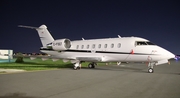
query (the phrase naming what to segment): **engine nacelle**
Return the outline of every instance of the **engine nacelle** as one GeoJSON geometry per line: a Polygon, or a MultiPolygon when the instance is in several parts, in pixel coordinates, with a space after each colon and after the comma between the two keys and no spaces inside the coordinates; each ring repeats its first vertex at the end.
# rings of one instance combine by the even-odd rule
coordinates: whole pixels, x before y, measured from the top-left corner
{"type": "Polygon", "coordinates": [[[47,48],[50,49],[56,50],[57,51],[66,50],[70,48],[71,46],[71,41],[68,39],[58,39],[60,40],[56,40],[51,43],[47,44],[47,48]]]}

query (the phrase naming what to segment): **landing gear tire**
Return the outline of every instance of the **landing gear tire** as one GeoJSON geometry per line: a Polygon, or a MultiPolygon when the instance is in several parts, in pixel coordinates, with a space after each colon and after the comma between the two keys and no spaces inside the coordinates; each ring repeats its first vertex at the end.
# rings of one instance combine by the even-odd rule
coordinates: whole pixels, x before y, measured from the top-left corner
{"type": "Polygon", "coordinates": [[[73,66],[75,67],[72,69],[77,70],[82,68],[79,67],[73,66]]]}
{"type": "Polygon", "coordinates": [[[94,63],[90,63],[88,66],[88,68],[96,68],[94,67],[98,64],[94,63]]]}
{"type": "Polygon", "coordinates": [[[149,73],[153,73],[154,72],[153,68],[149,68],[148,71],[149,73]]]}
{"type": "Polygon", "coordinates": [[[74,62],[74,66],[73,69],[76,70],[81,69],[81,62],[80,61],[75,63],[74,62]]]}
{"type": "Polygon", "coordinates": [[[73,69],[76,70],[79,68],[75,66],[74,65],[73,69]]]}

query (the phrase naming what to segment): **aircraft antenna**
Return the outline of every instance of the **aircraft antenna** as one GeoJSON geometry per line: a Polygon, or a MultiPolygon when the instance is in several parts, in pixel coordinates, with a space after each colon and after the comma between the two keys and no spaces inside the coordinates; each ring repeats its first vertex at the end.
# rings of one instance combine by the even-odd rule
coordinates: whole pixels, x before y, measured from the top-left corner
{"type": "Polygon", "coordinates": [[[119,36],[118,34],[118,38],[121,38],[120,34],[119,36]]]}

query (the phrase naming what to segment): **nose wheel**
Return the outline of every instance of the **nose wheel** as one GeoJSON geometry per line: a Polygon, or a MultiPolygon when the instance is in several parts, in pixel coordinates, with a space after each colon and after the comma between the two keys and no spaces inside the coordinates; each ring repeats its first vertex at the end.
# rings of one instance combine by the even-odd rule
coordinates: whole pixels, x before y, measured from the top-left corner
{"type": "Polygon", "coordinates": [[[153,73],[154,71],[154,69],[153,68],[149,68],[148,71],[149,73],[153,73]]]}
{"type": "Polygon", "coordinates": [[[148,69],[148,73],[153,73],[154,71],[153,66],[154,68],[155,63],[149,62],[148,66],[149,68],[148,69]]]}

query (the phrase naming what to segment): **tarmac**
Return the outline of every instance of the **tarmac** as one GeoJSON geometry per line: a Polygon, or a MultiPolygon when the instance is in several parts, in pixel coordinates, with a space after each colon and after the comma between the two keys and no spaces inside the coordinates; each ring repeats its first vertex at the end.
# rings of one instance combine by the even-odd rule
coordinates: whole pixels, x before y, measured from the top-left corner
{"type": "Polygon", "coordinates": [[[157,66],[154,67],[154,73],[147,73],[147,68],[146,64],[142,63],[131,63],[118,65],[98,66],[94,69],[83,68],[80,70],[75,70],[67,68],[63,69],[43,71],[27,72],[14,73],[0,74],[0,98],[180,98],[180,61],[171,61],[171,65],[166,64],[157,66]]]}

